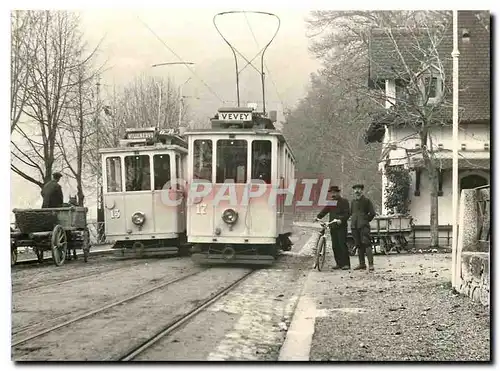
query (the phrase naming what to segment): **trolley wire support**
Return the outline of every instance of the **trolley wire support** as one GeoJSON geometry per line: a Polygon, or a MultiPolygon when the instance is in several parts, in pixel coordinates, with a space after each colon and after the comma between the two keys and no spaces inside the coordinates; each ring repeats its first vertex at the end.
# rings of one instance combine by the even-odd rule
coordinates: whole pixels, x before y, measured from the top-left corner
{"type": "Polygon", "coordinates": [[[265,99],[265,83],[264,60],[264,55],[269,46],[274,40],[280,28],[281,20],[276,14],[260,11],[229,11],[225,12],[217,13],[212,20],[217,31],[230,48],[233,54],[235,62],[236,80],[237,103],[239,108],[240,106],[239,79],[240,73],[249,65],[253,67],[258,72],[261,77],[263,104],[263,113],[266,114],[265,99]],[[222,33],[217,25],[216,17],[231,14],[236,14],[239,13],[244,13],[242,14],[251,13],[269,16],[276,18],[277,22],[277,28],[269,42],[249,61],[246,57],[227,40],[222,33]],[[251,63],[260,55],[261,57],[261,67],[260,71],[251,63]],[[238,59],[237,54],[247,62],[247,63],[240,71],[238,67],[238,59]]]}

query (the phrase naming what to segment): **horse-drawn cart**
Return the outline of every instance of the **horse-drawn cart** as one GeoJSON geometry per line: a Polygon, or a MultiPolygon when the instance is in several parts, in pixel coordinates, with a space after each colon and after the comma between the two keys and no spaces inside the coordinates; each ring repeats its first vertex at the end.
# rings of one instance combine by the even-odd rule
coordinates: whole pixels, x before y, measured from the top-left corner
{"type": "MultiPolygon", "coordinates": [[[[407,249],[408,243],[407,236],[411,235],[413,229],[412,218],[411,216],[394,215],[382,215],[380,216],[376,216],[370,223],[371,231],[370,236],[374,253],[378,253],[387,254],[394,249],[399,253],[402,249],[407,249]],[[379,251],[377,251],[377,247],[379,247],[379,251]]],[[[357,250],[351,233],[350,220],[348,223],[348,231],[347,244],[351,255],[355,255],[357,250]]]]}
{"type": "Polygon", "coordinates": [[[14,209],[16,228],[11,230],[11,266],[17,262],[17,247],[26,246],[32,247],[37,256],[39,262],[43,262],[43,255],[44,251],[51,251],[54,264],[58,266],[62,265],[67,257],[71,259],[70,251],[73,251],[73,258],[76,259],[76,249],[83,249],[84,261],[87,262],[90,249],[89,231],[87,225],[87,213],[88,209],[85,207],[75,207],[71,207],[36,209],[14,209]]]}

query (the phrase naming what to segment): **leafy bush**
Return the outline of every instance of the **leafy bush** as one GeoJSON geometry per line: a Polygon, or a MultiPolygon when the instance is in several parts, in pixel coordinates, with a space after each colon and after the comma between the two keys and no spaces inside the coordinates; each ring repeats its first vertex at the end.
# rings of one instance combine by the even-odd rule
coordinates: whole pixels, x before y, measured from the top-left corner
{"type": "Polygon", "coordinates": [[[409,200],[411,179],[409,170],[403,166],[388,166],[386,169],[386,174],[388,182],[386,189],[386,195],[385,206],[388,210],[388,214],[398,214],[407,215],[409,211],[410,198],[409,200]]]}

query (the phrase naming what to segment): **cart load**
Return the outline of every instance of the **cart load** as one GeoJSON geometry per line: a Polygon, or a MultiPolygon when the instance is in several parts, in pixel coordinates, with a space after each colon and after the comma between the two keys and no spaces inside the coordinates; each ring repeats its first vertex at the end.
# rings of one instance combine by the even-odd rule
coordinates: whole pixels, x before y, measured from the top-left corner
{"type": "Polygon", "coordinates": [[[13,212],[15,216],[15,229],[11,229],[11,265],[15,264],[17,260],[17,247],[26,246],[32,247],[37,257],[39,262],[43,262],[43,253],[46,251],[51,251],[53,261],[56,266],[62,265],[67,258],[71,258],[71,250],[73,253],[73,258],[76,259],[76,250],[80,248],[83,252],[85,262],[87,262],[90,248],[89,231],[87,225],[87,214],[88,208],[72,206],[70,207],[35,209],[14,209],[13,212]]]}

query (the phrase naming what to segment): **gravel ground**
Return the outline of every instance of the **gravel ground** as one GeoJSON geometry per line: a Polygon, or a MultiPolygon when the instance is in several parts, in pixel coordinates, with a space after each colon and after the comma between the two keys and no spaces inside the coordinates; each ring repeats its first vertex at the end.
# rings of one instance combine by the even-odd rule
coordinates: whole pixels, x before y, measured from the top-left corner
{"type": "MultiPolygon", "coordinates": [[[[407,255],[375,256],[376,271],[372,273],[357,271],[311,272],[307,286],[307,294],[316,301],[317,315],[310,355],[311,361],[490,361],[490,327],[489,310],[461,295],[456,295],[451,289],[450,280],[451,254],[428,254],[407,255]]],[[[357,260],[353,257],[351,261],[353,267],[357,260]]]]}

